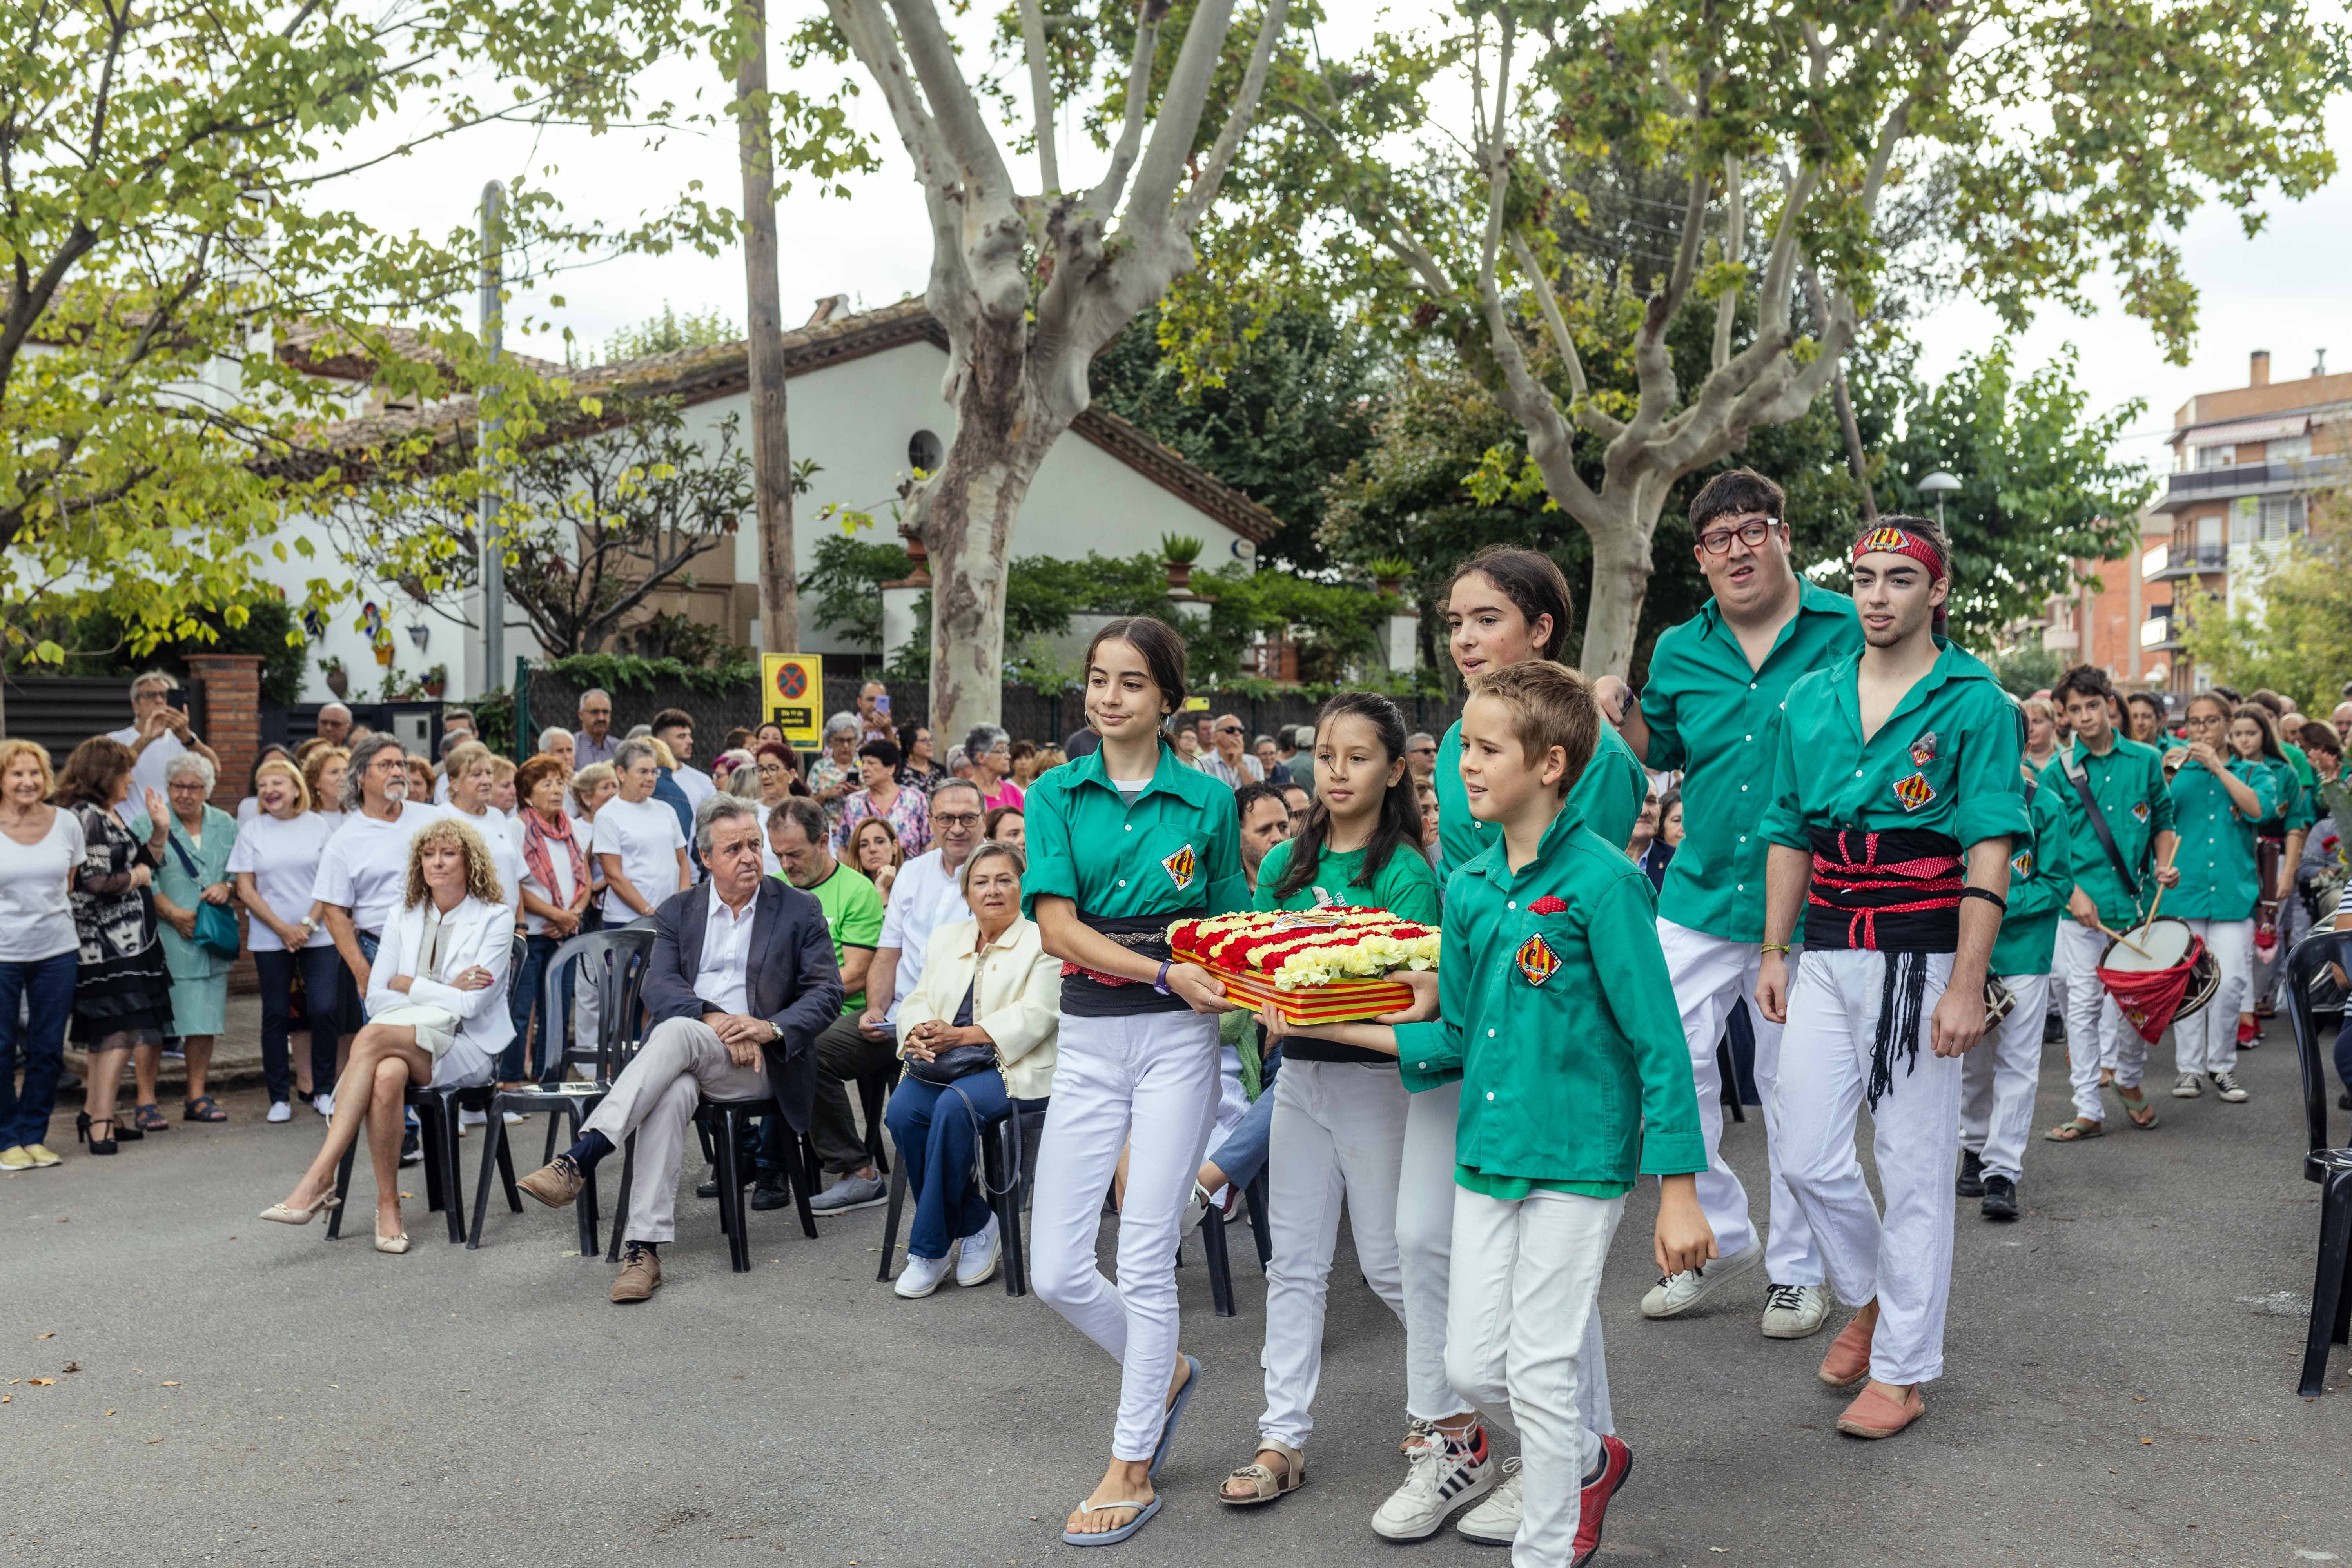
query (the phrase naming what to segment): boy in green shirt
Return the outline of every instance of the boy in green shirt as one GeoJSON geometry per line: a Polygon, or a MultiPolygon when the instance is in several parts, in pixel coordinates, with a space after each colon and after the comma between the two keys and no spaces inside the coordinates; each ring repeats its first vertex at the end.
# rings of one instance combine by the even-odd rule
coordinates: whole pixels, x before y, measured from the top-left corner
{"type": "Polygon", "coordinates": [[[1384,1022],[1317,1026],[1320,1038],[1398,1055],[1405,1087],[1419,1093],[1460,1081],[1446,1346],[1447,1374],[1457,1392],[1492,1417],[1516,1416],[1522,1441],[1522,1505],[1513,1559],[1522,1568],[1567,1568],[1597,1550],[1607,1503],[1631,1465],[1623,1442],[1591,1432],[1580,1415],[1581,1347],[1624,1196],[1641,1174],[1662,1177],[1653,1258],[1665,1275],[1701,1266],[1717,1252],[1695,1194],[1695,1174],[1707,1164],[1694,1092],[1646,878],[1615,845],[1591,832],[1568,797],[1599,743],[1600,711],[1584,679],[1559,665],[1537,659],[1485,675],[1463,712],[1460,769],[1469,810],[1502,829],[1496,842],[1455,873],[1448,885],[1439,983],[1416,984],[1417,1005],[1384,1022]]]}

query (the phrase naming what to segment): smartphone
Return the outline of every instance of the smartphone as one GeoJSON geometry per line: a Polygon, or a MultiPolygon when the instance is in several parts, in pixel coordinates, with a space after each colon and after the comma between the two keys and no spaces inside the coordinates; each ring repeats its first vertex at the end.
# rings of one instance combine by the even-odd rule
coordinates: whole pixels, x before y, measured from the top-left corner
{"type": "Polygon", "coordinates": [[[877,714],[886,717],[891,712],[890,697],[886,693],[877,697],[876,705],[877,714]]]}

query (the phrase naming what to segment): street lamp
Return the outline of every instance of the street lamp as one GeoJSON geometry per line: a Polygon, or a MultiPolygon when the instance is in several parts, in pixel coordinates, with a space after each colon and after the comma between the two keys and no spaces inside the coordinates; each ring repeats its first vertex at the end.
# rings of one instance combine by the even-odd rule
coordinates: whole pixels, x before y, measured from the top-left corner
{"type": "Polygon", "coordinates": [[[1931,472],[1919,482],[1919,489],[1923,495],[1931,495],[1936,499],[1938,528],[1945,526],[1944,504],[1946,496],[1959,491],[1963,487],[1961,481],[1948,472],[1939,469],[1931,472]]]}

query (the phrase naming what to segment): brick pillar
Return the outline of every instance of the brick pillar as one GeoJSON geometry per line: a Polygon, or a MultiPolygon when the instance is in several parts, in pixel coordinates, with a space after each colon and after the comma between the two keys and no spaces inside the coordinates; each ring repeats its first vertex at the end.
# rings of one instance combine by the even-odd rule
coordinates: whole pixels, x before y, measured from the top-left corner
{"type": "MultiPolygon", "coordinates": [[[[219,758],[219,770],[209,803],[232,816],[245,794],[258,752],[258,671],[261,658],[259,655],[197,654],[187,658],[192,679],[204,689],[205,724],[198,735],[219,758]]],[[[249,955],[241,953],[229,970],[229,989],[239,995],[255,994],[257,984],[249,955]]]]}

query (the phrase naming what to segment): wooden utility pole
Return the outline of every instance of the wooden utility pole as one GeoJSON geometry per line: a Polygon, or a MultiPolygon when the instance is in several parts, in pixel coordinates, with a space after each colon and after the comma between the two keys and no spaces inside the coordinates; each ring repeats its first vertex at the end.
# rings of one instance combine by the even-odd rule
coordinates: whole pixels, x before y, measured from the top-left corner
{"type": "Polygon", "coordinates": [[[750,413],[761,569],[761,644],[766,651],[796,652],[799,647],[790,456],[773,190],[774,160],[770,133],[764,0],[738,0],[746,42],[735,74],[743,202],[750,413]]]}

